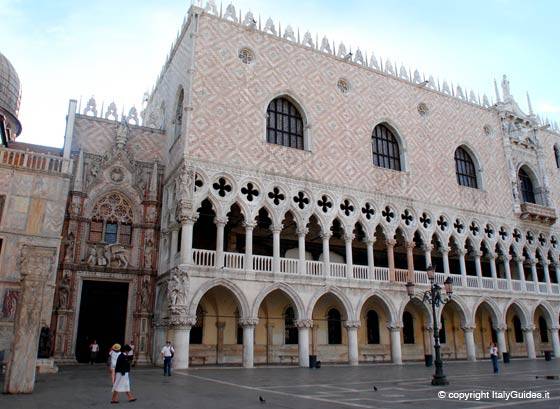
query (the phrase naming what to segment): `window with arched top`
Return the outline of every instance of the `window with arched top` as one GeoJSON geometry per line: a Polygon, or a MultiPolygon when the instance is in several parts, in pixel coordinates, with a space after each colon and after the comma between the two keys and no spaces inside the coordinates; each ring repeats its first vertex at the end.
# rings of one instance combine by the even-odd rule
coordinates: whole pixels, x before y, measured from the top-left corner
{"type": "Polygon", "coordinates": [[[333,308],[328,311],[327,317],[328,325],[328,344],[332,345],[335,344],[342,344],[341,317],[340,313],[337,309],[333,308]]]}
{"type": "Polygon", "coordinates": [[[133,217],[131,204],[121,193],[113,192],[104,196],[98,200],[93,209],[88,240],[95,243],[114,244],[131,245],[132,233],[132,225],[133,217]]]}
{"type": "Polygon", "coordinates": [[[557,168],[560,168],[560,150],[557,145],[554,145],[554,153],[555,161],[557,168]]]}
{"type": "Polygon", "coordinates": [[[541,342],[542,343],[547,343],[549,342],[548,331],[548,326],[546,320],[543,316],[540,316],[538,321],[539,325],[539,331],[541,342]]]}
{"type": "Polygon", "coordinates": [[[414,344],[415,342],[414,327],[414,323],[413,318],[411,313],[407,311],[406,310],[403,314],[403,338],[404,344],[414,344]]]}
{"type": "Polygon", "coordinates": [[[397,138],[391,130],[385,124],[379,124],[374,128],[372,136],[372,142],[373,164],[376,166],[399,171],[402,170],[401,163],[401,154],[399,144],[397,138]]]}
{"type": "Polygon", "coordinates": [[[181,88],[178,95],[177,100],[175,113],[174,124],[175,124],[174,131],[174,138],[176,139],[180,137],[182,132],[183,112],[184,96],[184,92],[183,88],[181,88]]]}
{"type": "Polygon", "coordinates": [[[302,150],[305,149],[304,132],[304,123],[302,115],[300,111],[292,101],[284,96],[276,98],[269,103],[267,110],[267,142],[269,143],[302,150]]]}
{"type": "Polygon", "coordinates": [[[458,147],[455,151],[454,155],[456,172],[457,182],[459,185],[468,187],[473,188],[478,188],[477,173],[475,163],[470,155],[467,150],[462,147],[458,147]]]}
{"type": "Polygon", "coordinates": [[[367,314],[367,332],[368,344],[380,344],[379,321],[379,317],[376,311],[370,309],[367,314]]]}
{"type": "Polygon", "coordinates": [[[284,316],[285,340],[285,344],[298,344],[298,330],[296,324],[295,314],[294,310],[291,306],[285,309],[284,316]]]}
{"type": "Polygon", "coordinates": [[[446,344],[446,337],[445,320],[443,316],[441,318],[441,327],[439,330],[439,342],[442,344],[446,344]]]}
{"type": "Polygon", "coordinates": [[[524,168],[520,168],[518,174],[519,185],[519,189],[522,201],[528,203],[536,203],[536,199],[534,189],[533,182],[531,178],[524,168]]]}
{"type": "Polygon", "coordinates": [[[513,320],[514,338],[516,343],[523,343],[524,339],[522,330],[521,326],[521,322],[518,316],[514,314],[513,320]]]}

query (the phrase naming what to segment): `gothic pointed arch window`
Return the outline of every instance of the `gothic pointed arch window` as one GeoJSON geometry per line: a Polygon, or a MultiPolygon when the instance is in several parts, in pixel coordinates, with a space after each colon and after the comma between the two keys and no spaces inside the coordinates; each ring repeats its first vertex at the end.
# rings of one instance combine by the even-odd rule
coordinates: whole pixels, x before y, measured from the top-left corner
{"type": "Polygon", "coordinates": [[[201,306],[199,305],[196,311],[196,322],[192,327],[190,333],[190,344],[202,344],[203,337],[204,321],[204,312],[201,306]]]}
{"type": "Polygon", "coordinates": [[[284,316],[285,342],[285,344],[298,344],[298,330],[296,325],[295,314],[293,307],[291,306],[285,309],[284,316]]]}
{"type": "Polygon", "coordinates": [[[386,124],[379,124],[374,129],[372,135],[372,142],[373,164],[376,166],[399,171],[402,171],[401,158],[401,151],[398,140],[393,131],[386,124]]]}
{"type": "Polygon", "coordinates": [[[455,151],[454,157],[455,161],[455,166],[457,181],[459,185],[468,187],[473,188],[478,188],[477,174],[475,163],[471,155],[466,149],[462,147],[458,147],[455,151]]]}
{"type": "Polygon", "coordinates": [[[184,90],[181,86],[178,93],[175,111],[174,124],[174,139],[176,140],[181,136],[183,119],[184,92],[184,90]]]}
{"type": "Polygon", "coordinates": [[[367,332],[368,344],[380,344],[379,323],[379,316],[375,310],[369,310],[367,313],[367,332]]]}
{"type": "Polygon", "coordinates": [[[300,110],[292,100],[286,96],[280,96],[270,102],[267,109],[267,142],[269,143],[302,150],[306,149],[304,134],[304,120],[300,110]]]}
{"type": "Polygon", "coordinates": [[[518,316],[514,315],[513,317],[514,337],[516,343],[523,343],[524,339],[522,330],[521,326],[521,322],[518,316]]]}
{"type": "Polygon", "coordinates": [[[541,342],[542,343],[547,343],[549,342],[548,331],[548,326],[545,318],[541,315],[538,320],[539,324],[539,331],[541,342]]]}
{"type": "Polygon", "coordinates": [[[404,344],[415,344],[414,325],[413,317],[411,313],[407,311],[406,310],[403,314],[403,338],[404,344]]]}
{"type": "Polygon", "coordinates": [[[131,204],[125,196],[117,192],[112,192],[100,198],[93,208],[88,241],[96,243],[113,244],[118,244],[130,246],[132,241],[132,225],[133,217],[131,204]]]}
{"type": "Polygon", "coordinates": [[[534,189],[533,181],[529,174],[524,167],[520,168],[518,173],[519,187],[521,198],[522,201],[526,203],[536,203],[536,199],[534,189]]]}
{"type": "Polygon", "coordinates": [[[337,309],[333,308],[328,311],[327,315],[328,329],[328,344],[331,345],[342,344],[342,336],[341,325],[342,325],[340,312],[337,309]]]}

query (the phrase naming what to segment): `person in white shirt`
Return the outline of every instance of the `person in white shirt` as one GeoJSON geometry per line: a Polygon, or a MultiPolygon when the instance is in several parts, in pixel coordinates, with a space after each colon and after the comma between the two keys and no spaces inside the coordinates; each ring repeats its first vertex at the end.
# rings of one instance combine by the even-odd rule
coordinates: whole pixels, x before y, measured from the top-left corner
{"type": "Polygon", "coordinates": [[[114,384],[115,380],[115,369],[117,361],[118,356],[122,353],[120,352],[121,348],[121,345],[117,343],[113,345],[111,350],[109,354],[110,359],[109,362],[109,366],[112,384],[114,384]]]}
{"type": "Polygon", "coordinates": [[[99,350],[99,346],[96,341],[97,340],[93,340],[93,341],[89,348],[90,350],[90,363],[92,366],[95,362],[96,361],[99,350]]]}
{"type": "Polygon", "coordinates": [[[164,375],[171,376],[171,362],[175,352],[173,346],[172,346],[170,341],[167,341],[165,346],[162,348],[161,355],[163,357],[164,361],[164,375]]]}
{"type": "Polygon", "coordinates": [[[493,371],[495,374],[499,372],[498,363],[498,349],[495,342],[491,342],[489,352],[493,367],[493,371]]]}
{"type": "Polygon", "coordinates": [[[130,349],[131,350],[127,352],[126,355],[131,365],[134,366],[134,352],[135,346],[133,341],[131,341],[129,345],[130,349]]]}

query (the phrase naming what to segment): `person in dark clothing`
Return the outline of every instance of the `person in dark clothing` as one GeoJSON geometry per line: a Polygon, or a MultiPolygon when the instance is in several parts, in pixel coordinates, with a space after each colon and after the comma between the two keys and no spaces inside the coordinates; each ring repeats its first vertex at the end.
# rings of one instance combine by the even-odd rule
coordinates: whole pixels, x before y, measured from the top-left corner
{"type": "Polygon", "coordinates": [[[115,381],[113,385],[112,394],[112,398],[111,403],[119,403],[119,393],[124,391],[127,395],[128,401],[133,402],[137,400],[133,395],[130,390],[130,382],[129,378],[130,366],[130,362],[127,355],[126,355],[131,349],[129,345],[126,345],[122,347],[121,353],[118,355],[115,370],[115,381]]]}

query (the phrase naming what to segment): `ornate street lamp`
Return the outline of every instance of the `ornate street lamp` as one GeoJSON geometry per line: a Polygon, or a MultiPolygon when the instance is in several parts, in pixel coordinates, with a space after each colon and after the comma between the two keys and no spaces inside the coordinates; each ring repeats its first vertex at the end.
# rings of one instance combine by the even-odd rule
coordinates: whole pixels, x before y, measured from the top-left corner
{"type": "MultiPolygon", "coordinates": [[[[433,329],[435,356],[435,373],[433,376],[431,384],[439,386],[449,384],[443,372],[443,363],[441,359],[439,337],[439,331],[436,316],[436,309],[450,301],[453,291],[453,286],[451,277],[448,277],[444,282],[444,289],[446,296],[442,294],[442,288],[435,281],[435,273],[434,268],[430,265],[427,269],[427,275],[430,282],[430,289],[423,293],[422,302],[431,304],[432,310],[433,329]]],[[[410,281],[405,284],[408,296],[411,298],[414,297],[414,283],[410,281]]]]}

